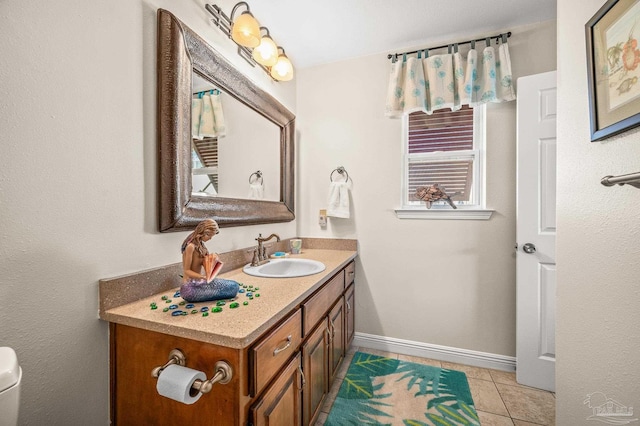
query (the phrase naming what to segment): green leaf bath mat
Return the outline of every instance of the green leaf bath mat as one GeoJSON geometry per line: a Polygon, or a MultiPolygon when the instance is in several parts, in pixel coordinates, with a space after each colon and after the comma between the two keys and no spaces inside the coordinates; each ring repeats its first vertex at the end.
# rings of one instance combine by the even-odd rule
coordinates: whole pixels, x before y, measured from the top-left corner
{"type": "Polygon", "coordinates": [[[388,358],[356,351],[324,426],[366,425],[437,426],[480,425],[469,388],[466,376],[463,372],[388,358]]]}

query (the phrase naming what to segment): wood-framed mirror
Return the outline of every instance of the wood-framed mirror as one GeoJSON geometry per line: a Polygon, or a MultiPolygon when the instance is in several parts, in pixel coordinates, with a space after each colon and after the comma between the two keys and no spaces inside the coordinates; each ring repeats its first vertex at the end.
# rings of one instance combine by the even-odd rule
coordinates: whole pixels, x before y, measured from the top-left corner
{"type": "Polygon", "coordinates": [[[174,15],[163,9],[158,9],[157,84],[157,125],[159,156],[159,232],[183,231],[191,230],[202,220],[208,218],[216,220],[220,227],[239,226],[290,221],[294,219],[294,146],[295,116],[272,96],[257,86],[174,15]],[[280,130],[280,201],[214,197],[194,195],[192,191],[192,127],[191,118],[193,73],[197,74],[278,126],[280,130]]]}

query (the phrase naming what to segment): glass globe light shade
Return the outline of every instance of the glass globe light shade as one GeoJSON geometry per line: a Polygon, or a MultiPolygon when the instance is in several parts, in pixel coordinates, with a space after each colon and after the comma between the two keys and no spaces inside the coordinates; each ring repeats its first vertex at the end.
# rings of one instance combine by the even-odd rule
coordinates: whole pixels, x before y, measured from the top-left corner
{"type": "Polygon", "coordinates": [[[281,81],[290,81],[293,77],[293,67],[290,61],[286,55],[283,54],[278,57],[276,64],[271,68],[271,76],[275,79],[281,81]]]}
{"type": "Polygon", "coordinates": [[[252,55],[253,59],[260,64],[269,67],[275,65],[277,61],[278,57],[278,50],[276,45],[274,41],[267,35],[263,36],[259,45],[253,50],[252,55]]]}
{"type": "Polygon", "coordinates": [[[232,28],[232,39],[241,46],[256,48],[260,43],[260,32],[259,25],[257,21],[250,12],[246,11],[234,20],[232,28]]]}

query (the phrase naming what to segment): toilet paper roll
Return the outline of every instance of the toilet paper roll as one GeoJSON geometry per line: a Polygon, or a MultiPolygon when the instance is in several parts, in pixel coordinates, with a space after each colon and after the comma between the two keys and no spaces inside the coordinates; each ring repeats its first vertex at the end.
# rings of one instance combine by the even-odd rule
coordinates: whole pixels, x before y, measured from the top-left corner
{"type": "Polygon", "coordinates": [[[191,386],[197,378],[206,382],[206,376],[203,372],[186,367],[177,365],[169,365],[159,375],[156,388],[158,393],[163,396],[185,404],[193,404],[203,395],[196,390],[192,390],[191,386]]]}

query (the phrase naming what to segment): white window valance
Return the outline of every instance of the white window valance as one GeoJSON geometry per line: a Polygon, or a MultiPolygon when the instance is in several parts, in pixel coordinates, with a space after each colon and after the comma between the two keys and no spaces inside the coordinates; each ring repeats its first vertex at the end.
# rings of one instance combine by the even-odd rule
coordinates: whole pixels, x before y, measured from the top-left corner
{"type": "Polygon", "coordinates": [[[453,111],[460,109],[462,105],[474,106],[490,102],[502,102],[514,100],[516,96],[512,78],[508,45],[505,41],[498,46],[497,53],[493,46],[487,45],[478,58],[478,51],[472,47],[464,58],[460,52],[434,55],[422,59],[420,51],[417,56],[407,57],[392,63],[387,95],[385,116],[400,117],[415,111],[422,111],[429,114],[438,109],[449,108],[453,111]]]}

